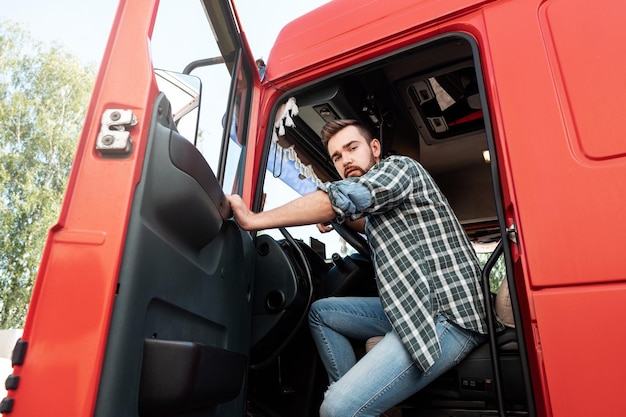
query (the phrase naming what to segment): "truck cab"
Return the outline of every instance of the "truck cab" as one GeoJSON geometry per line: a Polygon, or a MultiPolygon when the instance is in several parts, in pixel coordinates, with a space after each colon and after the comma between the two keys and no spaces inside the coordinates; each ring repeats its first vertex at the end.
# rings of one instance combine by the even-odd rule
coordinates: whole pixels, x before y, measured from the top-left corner
{"type": "MultiPolygon", "coordinates": [[[[423,391],[399,405],[403,416],[624,416],[622,361],[626,340],[621,318],[626,316],[626,260],[620,248],[625,233],[626,146],[617,128],[623,112],[625,58],[621,22],[626,6],[616,0],[466,0],[378,1],[334,0],[284,26],[266,62],[255,60],[231,0],[186,1],[121,0],[89,106],[59,220],[49,231],[23,334],[13,350],[13,369],[0,410],[6,416],[317,416],[327,379],[308,331],[307,314],[313,300],[331,296],[376,295],[376,285],[366,238],[339,223],[326,235],[309,226],[246,233],[233,221],[225,194],[239,194],[253,211],[267,210],[340,178],[319,138],[324,122],[347,117],[366,122],[380,139],[384,155],[405,154],[420,162],[440,186],[477,251],[484,255],[483,288],[490,328],[489,341],[423,391]]],[[[365,342],[354,340],[355,352],[365,354],[365,342]]]]}

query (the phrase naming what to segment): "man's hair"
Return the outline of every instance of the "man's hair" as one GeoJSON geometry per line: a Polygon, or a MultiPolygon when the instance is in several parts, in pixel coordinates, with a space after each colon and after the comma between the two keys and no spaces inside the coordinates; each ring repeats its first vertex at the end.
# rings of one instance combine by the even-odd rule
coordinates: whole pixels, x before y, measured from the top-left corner
{"type": "Polygon", "coordinates": [[[369,144],[374,137],[372,132],[368,126],[363,122],[359,120],[351,119],[340,119],[327,122],[323,127],[321,132],[322,138],[322,142],[327,150],[329,140],[338,132],[348,126],[355,126],[359,131],[365,138],[369,144]]]}

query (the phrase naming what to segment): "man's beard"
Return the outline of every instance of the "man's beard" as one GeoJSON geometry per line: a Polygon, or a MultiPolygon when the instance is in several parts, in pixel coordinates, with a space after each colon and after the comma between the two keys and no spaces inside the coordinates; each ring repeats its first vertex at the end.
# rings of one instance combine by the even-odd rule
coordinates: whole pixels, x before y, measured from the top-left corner
{"type": "Polygon", "coordinates": [[[349,167],[348,171],[345,175],[344,173],[345,178],[354,177],[359,177],[363,175],[367,172],[376,164],[376,161],[372,153],[369,163],[366,168],[362,168],[358,166],[354,165],[350,167],[349,167]]]}

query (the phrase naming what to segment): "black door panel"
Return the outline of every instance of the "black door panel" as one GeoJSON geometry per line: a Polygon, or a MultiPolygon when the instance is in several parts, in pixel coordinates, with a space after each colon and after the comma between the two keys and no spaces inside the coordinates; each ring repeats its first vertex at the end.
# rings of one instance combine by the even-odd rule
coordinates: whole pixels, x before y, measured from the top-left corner
{"type": "Polygon", "coordinates": [[[194,146],[171,129],[167,114],[168,102],[160,94],[155,110],[141,181],[136,190],[129,222],[126,242],[96,408],[95,416],[176,415],[241,415],[243,411],[243,382],[250,341],[250,295],[254,273],[254,249],[250,235],[242,231],[230,220],[224,220],[229,209],[220,187],[209,167],[194,146]],[[160,392],[169,392],[171,397],[162,396],[161,407],[152,407],[149,402],[160,392]]]}

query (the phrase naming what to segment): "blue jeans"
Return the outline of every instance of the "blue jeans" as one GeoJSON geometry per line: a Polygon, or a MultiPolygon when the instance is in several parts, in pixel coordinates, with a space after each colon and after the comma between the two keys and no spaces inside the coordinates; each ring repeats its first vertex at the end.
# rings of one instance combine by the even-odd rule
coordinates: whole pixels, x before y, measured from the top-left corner
{"type": "Polygon", "coordinates": [[[417,392],[458,363],[477,346],[486,340],[486,336],[464,329],[450,322],[442,315],[438,314],[436,318],[436,329],[442,353],[426,374],[420,370],[392,328],[377,297],[340,297],[321,299],[312,304],[309,322],[315,344],[331,381],[320,409],[320,417],[353,417],[377,416],[417,392]],[[372,336],[385,336],[373,349],[357,362],[350,339],[363,342],[372,336]]]}

